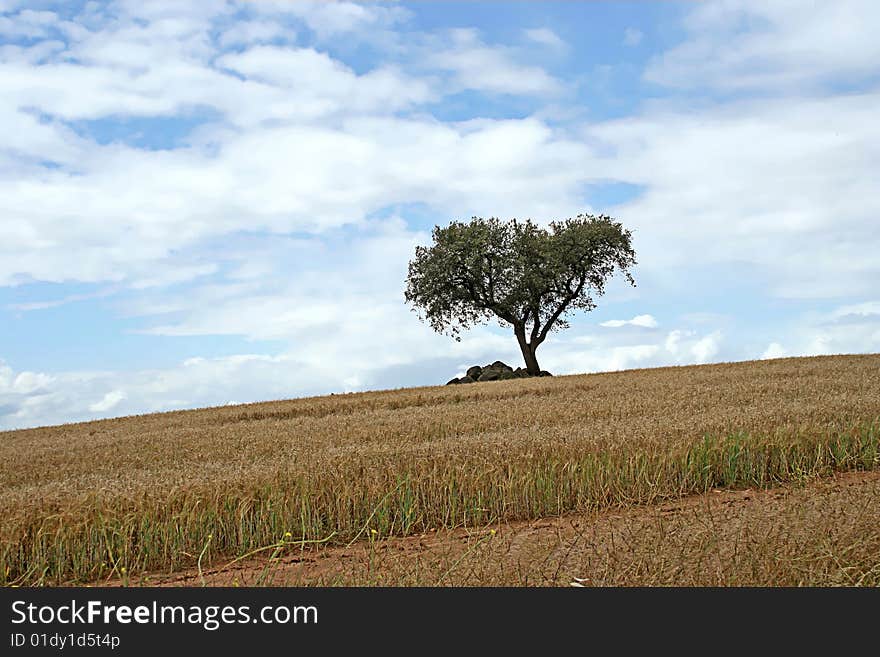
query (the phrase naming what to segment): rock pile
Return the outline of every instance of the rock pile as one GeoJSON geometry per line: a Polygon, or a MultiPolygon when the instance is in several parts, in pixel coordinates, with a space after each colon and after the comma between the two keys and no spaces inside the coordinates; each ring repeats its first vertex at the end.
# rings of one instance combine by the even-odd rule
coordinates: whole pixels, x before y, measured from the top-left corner
{"type": "MultiPolygon", "coordinates": [[[[482,366],[477,365],[470,367],[466,372],[466,376],[459,378],[454,378],[447,383],[447,385],[513,379],[532,377],[526,369],[519,367],[514,369],[501,361],[496,361],[488,365],[482,366]]],[[[550,372],[542,370],[537,376],[553,376],[550,372]]]]}

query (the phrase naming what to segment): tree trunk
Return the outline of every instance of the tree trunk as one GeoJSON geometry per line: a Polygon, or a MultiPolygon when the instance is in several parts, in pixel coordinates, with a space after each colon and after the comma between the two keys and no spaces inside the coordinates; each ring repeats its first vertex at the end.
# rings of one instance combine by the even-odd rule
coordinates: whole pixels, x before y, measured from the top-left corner
{"type": "Polygon", "coordinates": [[[524,327],[523,329],[515,329],[515,333],[519,343],[524,359],[528,373],[533,376],[537,376],[540,372],[540,368],[535,354],[538,344],[529,344],[526,339],[524,327]]]}

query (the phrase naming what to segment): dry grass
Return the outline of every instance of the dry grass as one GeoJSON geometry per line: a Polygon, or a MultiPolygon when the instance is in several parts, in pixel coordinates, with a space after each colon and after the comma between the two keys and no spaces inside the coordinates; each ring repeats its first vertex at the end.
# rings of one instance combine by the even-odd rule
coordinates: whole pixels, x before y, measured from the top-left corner
{"type": "Polygon", "coordinates": [[[198,573],[191,571],[168,576],[148,575],[134,583],[167,586],[238,586],[261,585],[288,586],[671,586],[880,586],[880,470],[864,473],[848,473],[804,483],[765,490],[718,490],[657,505],[444,531],[409,537],[362,541],[352,547],[291,549],[198,573]]]}
{"type": "Polygon", "coordinates": [[[880,464],[880,355],[865,355],[782,360],[614,373],[345,395],[144,416],[0,434],[0,512],[3,518],[0,553],[0,584],[46,584],[92,581],[110,575],[192,567],[201,554],[204,563],[273,545],[283,536],[346,543],[357,537],[403,535],[435,529],[552,516],[571,511],[648,504],[720,486],[766,486],[841,470],[872,469],[880,464]]]}

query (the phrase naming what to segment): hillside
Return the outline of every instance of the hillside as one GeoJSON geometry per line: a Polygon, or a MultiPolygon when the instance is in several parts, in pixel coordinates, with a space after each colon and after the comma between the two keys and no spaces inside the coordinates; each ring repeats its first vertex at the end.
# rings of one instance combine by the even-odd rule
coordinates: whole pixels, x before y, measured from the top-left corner
{"type": "Polygon", "coordinates": [[[372,536],[408,535],[432,530],[534,519],[571,512],[650,504],[719,487],[764,487],[841,470],[868,470],[880,466],[880,354],[807,358],[655,369],[341,395],[177,412],[0,433],[0,512],[3,516],[0,576],[6,584],[86,582],[109,576],[192,567],[200,554],[204,564],[277,545],[286,550],[302,539],[340,546],[372,536]]]}

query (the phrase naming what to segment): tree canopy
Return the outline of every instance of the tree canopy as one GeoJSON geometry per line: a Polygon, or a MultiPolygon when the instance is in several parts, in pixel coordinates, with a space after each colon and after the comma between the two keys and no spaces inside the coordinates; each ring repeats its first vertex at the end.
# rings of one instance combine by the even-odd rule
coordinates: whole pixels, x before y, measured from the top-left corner
{"type": "Polygon", "coordinates": [[[531,221],[488,219],[474,217],[468,222],[455,221],[447,226],[433,228],[433,245],[416,247],[415,258],[409,262],[405,299],[433,329],[459,340],[461,331],[495,318],[502,327],[511,327],[517,338],[530,375],[540,372],[535,353],[551,332],[568,327],[567,316],[574,311],[588,311],[595,308],[595,300],[604,293],[606,281],[617,271],[622,272],[630,284],[636,285],[629,269],[636,264],[630,233],[610,216],[582,215],[552,223],[546,229],[531,221]]]}

